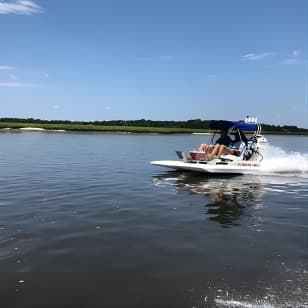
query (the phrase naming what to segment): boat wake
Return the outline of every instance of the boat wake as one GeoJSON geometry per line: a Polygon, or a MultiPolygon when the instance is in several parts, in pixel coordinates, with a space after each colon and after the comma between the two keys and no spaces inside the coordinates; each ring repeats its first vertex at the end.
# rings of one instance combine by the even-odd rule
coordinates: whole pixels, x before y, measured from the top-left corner
{"type": "Polygon", "coordinates": [[[263,295],[256,298],[251,294],[245,294],[232,296],[232,290],[227,291],[223,290],[216,291],[216,297],[214,297],[215,307],[222,308],[285,308],[289,307],[296,308],[308,308],[308,303],[307,299],[308,291],[307,285],[308,273],[303,267],[303,265],[299,265],[297,269],[284,268],[285,279],[275,286],[266,286],[261,283],[260,286],[264,291],[263,295]]]}
{"type": "Polygon", "coordinates": [[[305,154],[297,152],[287,152],[280,148],[272,145],[268,145],[265,150],[264,157],[266,158],[262,162],[261,169],[263,172],[270,173],[288,173],[292,174],[293,173],[297,174],[302,172],[303,174],[308,173],[308,155],[306,152],[305,154]]]}

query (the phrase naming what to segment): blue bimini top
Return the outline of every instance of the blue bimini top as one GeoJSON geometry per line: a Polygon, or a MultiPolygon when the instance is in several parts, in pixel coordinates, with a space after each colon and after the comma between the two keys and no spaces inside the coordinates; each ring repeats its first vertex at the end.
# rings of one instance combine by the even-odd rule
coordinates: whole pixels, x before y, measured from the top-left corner
{"type": "Polygon", "coordinates": [[[240,122],[233,121],[219,120],[215,120],[210,122],[209,127],[211,129],[227,130],[232,127],[234,127],[240,130],[247,131],[256,131],[257,129],[257,125],[252,123],[240,122]]]}

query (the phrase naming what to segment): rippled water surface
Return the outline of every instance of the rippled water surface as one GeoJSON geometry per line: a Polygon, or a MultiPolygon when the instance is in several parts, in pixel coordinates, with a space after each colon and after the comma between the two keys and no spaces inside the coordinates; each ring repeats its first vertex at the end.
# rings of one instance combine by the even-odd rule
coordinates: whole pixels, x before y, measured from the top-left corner
{"type": "Polygon", "coordinates": [[[308,216],[307,137],[269,136],[270,146],[266,162],[268,171],[260,176],[209,176],[186,172],[177,172],[150,165],[149,160],[175,159],[175,150],[195,148],[209,137],[197,135],[173,135],[169,136],[151,135],[81,133],[6,132],[0,134],[1,149],[0,156],[0,307],[251,307],[308,307],[308,216]]]}

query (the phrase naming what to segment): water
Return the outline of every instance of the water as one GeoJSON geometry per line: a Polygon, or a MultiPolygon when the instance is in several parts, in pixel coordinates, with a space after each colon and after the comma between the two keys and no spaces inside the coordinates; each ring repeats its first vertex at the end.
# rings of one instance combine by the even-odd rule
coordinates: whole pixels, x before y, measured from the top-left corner
{"type": "Polygon", "coordinates": [[[24,132],[20,133],[1,133],[0,170],[0,307],[308,307],[308,216],[307,137],[269,136],[270,145],[263,176],[215,176],[171,171],[148,164],[151,160],[175,158],[174,150],[195,148],[209,137],[197,135],[174,135],[170,136],[121,134],[24,132]]]}

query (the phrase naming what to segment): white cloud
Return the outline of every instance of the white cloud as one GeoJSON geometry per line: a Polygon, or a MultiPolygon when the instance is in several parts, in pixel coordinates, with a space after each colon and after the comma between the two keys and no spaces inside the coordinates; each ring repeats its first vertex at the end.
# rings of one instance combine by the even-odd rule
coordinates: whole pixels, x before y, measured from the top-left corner
{"type": "Polygon", "coordinates": [[[258,54],[252,53],[246,54],[241,57],[244,60],[260,60],[265,58],[266,57],[273,55],[273,53],[271,52],[267,52],[258,54]]]}
{"type": "Polygon", "coordinates": [[[34,84],[28,83],[13,82],[9,81],[10,82],[0,82],[0,87],[32,87],[33,85],[34,84]]]}
{"type": "Polygon", "coordinates": [[[14,14],[27,15],[31,15],[35,13],[39,13],[42,12],[42,8],[30,0],[14,0],[10,1],[1,1],[0,4],[0,14],[14,14]]]}
{"type": "Polygon", "coordinates": [[[60,109],[60,106],[58,105],[53,105],[52,108],[55,109],[60,109]]]}
{"type": "Polygon", "coordinates": [[[9,66],[0,66],[0,70],[13,70],[14,68],[15,67],[9,66]]]}

